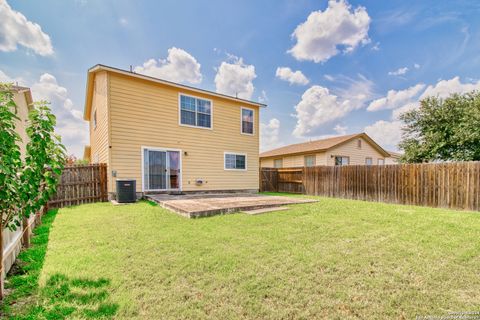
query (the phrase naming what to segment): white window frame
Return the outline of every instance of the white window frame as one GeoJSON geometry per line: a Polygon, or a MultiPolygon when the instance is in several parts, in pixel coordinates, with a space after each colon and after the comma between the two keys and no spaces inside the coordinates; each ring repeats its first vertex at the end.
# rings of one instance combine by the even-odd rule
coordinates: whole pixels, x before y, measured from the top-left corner
{"type": "Polygon", "coordinates": [[[183,169],[182,162],[183,158],[181,149],[169,148],[157,147],[141,146],[141,178],[142,192],[169,191],[182,191],[183,169]],[[145,190],[144,176],[145,172],[144,167],[144,151],[145,149],[155,151],[160,151],[164,152],[171,151],[178,151],[179,153],[179,165],[180,169],[179,180],[179,188],[173,189],[151,189],[145,190]]]}
{"type": "Polygon", "coordinates": [[[371,157],[366,157],[365,160],[365,165],[371,166],[372,164],[373,166],[373,158],[371,157]],[[368,160],[370,160],[370,163],[367,163],[368,160]]]}
{"type": "Polygon", "coordinates": [[[241,107],[240,118],[240,133],[244,135],[253,136],[255,135],[255,109],[245,107],[241,107]],[[253,114],[252,119],[252,133],[244,133],[243,130],[243,109],[252,111],[253,114]]]}
{"type": "Polygon", "coordinates": [[[315,154],[313,154],[308,155],[304,155],[304,166],[307,167],[312,167],[316,166],[316,156],[315,154]],[[307,166],[307,158],[313,158],[313,165],[311,166],[307,166]]]}
{"type": "Polygon", "coordinates": [[[276,158],[278,159],[274,159],[273,162],[273,167],[276,168],[283,168],[283,158],[276,158]],[[275,164],[276,161],[281,161],[281,165],[280,167],[276,167],[275,164]]]}
{"type": "Polygon", "coordinates": [[[247,171],[248,165],[248,158],[246,153],[236,152],[225,151],[223,155],[224,169],[226,171],[247,171]],[[227,154],[232,155],[238,155],[245,156],[245,167],[244,169],[230,168],[226,168],[226,156],[227,154]]]}
{"type": "MultiPolygon", "coordinates": [[[[178,123],[180,126],[194,128],[202,129],[213,130],[213,111],[214,107],[213,102],[211,99],[209,99],[180,92],[178,95],[178,123]],[[193,125],[183,124],[181,122],[181,96],[191,97],[192,98],[204,100],[210,102],[211,113],[210,114],[210,127],[206,127],[193,125]]],[[[198,114],[197,107],[195,109],[195,114],[198,114]]]]}
{"type": "Polygon", "coordinates": [[[335,155],[334,156],[334,165],[337,166],[343,166],[350,165],[350,158],[349,156],[335,155]],[[337,165],[336,162],[336,158],[338,157],[342,158],[342,163],[341,165],[337,165]],[[347,164],[343,164],[343,158],[347,158],[348,159],[348,163],[347,164]]]}
{"type": "Polygon", "coordinates": [[[378,158],[377,161],[377,165],[385,165],[385,159],[383,158],[378,158]],[[381,161],[384,163],[380,164],[380,162],[381,161]]]}

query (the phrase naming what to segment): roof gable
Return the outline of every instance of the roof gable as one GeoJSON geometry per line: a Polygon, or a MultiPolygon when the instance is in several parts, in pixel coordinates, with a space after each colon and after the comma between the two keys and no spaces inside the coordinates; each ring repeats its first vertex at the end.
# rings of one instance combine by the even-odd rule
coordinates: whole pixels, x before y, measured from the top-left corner
{"type": "Polygon", "coordinates": [[[388,156],[390,154],[381,147],[372,139],[365,133],[357,133],[359,134],[354,134],[334,137],[301,143],[289,145],[279,148],[264,152],[259,155],[261,159],[262,158],[299,154],[315,152],[321,152],[326,151],[334,147],[336,147],[353,139],[362,137],[363,138],[384,156],[388,156]]]}
{"type": "Polygon", "coordinates": [[[137,79],[140,79],[157,83],[180,89],[185,89],[194,92],[205,94],[211,96],[243,103],[247,105],[252,105],[260,107],[266,107],[266,104],[243,99],[219,93],[202,89],[165,80],[141,74],[120,69],[108,66],[98,64],[88,70],[87,78],[86,93],[84,113],[84,120],[90,120],[91,106],[92,102],[93,88],[94,76],[96,72],[103,71],[119,74],[137,79]]]}

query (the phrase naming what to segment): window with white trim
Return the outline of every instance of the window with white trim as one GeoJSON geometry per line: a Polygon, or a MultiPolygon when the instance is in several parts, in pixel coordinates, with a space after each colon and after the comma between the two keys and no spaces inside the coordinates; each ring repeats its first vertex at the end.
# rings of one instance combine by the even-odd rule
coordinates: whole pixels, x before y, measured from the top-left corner
{"type": "Polygon", "coordinates": [[[205,128],[212,128],[211,117],[212,110],[211,101],[189,96],[184,95],[180,95],[180,124],[185,125],[198,127],[205,128]]]}
{"type": "Polygon", "coordinates": [[[275,159],[274,162],[274,168],[282,168],[283,166],[283,159],[275,159]]]}
{"type": "Polygon", "coordinates": [[[349,163],[349,157],[343,156],[335,156],[335,165],[348,165],[349,163]]]}
{"type": "Polygon", "coordinates": [[[246,156],[245,154],[241,154],[225,153],[224,158],[224,168],[230,170],[245,170],[246,168],[246,156]]]}
{"type": "Polygon", "coordinates": [[[373,161],[371,157],[367,157],[366,159],[365,157],[365,164],[368,165],[372,165],[373,163],[373,161]]]}
{"type": "Polygon", "coordinates": [[[304,157],[304,163],[305,167],[311,167],[315,166],[316,160],[316,159],[315,155],[308,155],[304,157]]]}
{"type": "Polygon", "coordinates": [[[384,165],[385,164],[385,160],[381,158],[380,157],[377,161],[377,164],[380,165],[384,165]]]}
{"type": "Polygon", "coordinates": [[[253,134],[254,130],[254,111],[253,109],[241,108],[241,126],[242,124],[241,132],[245,134],[253,134]]]}

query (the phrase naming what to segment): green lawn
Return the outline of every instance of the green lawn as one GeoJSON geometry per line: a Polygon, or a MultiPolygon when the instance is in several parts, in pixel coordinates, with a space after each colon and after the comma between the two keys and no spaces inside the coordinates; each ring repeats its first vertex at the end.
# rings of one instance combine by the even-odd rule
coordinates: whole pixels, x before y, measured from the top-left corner
{"type": "Polygon", "coordinates": [[[476,213],[323,198],[317,203],[292,206],[290,210],[254,216],[236,214],[189,220],[146,202],[122,206],[113,206],[109,203],[85,205],[58,210],[50,229],[48,247],[44,263],[40,266],[39,287],[33,297],[19,297],[7,312],[18,317],[42,318],[83,318],[112,317],[116,319],[302,319],[399,318],[414,319],[416,315],[443,315],[450,311],[480,311],[480,215],[476,213]]]}

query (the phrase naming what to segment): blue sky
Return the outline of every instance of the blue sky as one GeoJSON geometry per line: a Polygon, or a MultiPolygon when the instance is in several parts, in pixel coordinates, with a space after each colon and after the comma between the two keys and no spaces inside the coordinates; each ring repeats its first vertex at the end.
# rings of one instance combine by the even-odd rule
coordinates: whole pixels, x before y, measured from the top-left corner
{"type": "Polygon", "coordinates": [[[480,89],[480,1],[474,1],[292,1],[95,1],[91,0],[53,1],[0,1],[0,80],[12,80],[32,87],[35,98],[49,98],[59,119],[59,131],[70,151],[80,156],[87,140],[86,126],[80,118],[83,111],[87,68],[99,63],[126,69],[131,65],[138,71],[206,89],[263,101],[269,106],[261,112],[263,150],[287,144],[334,135],[365,131],[386,148],[395,150],[400,136],[401,123],[397,117],[401,112],[418,106],[418,100],[429,95],[446,96],[451,93],[480,89]]]}

